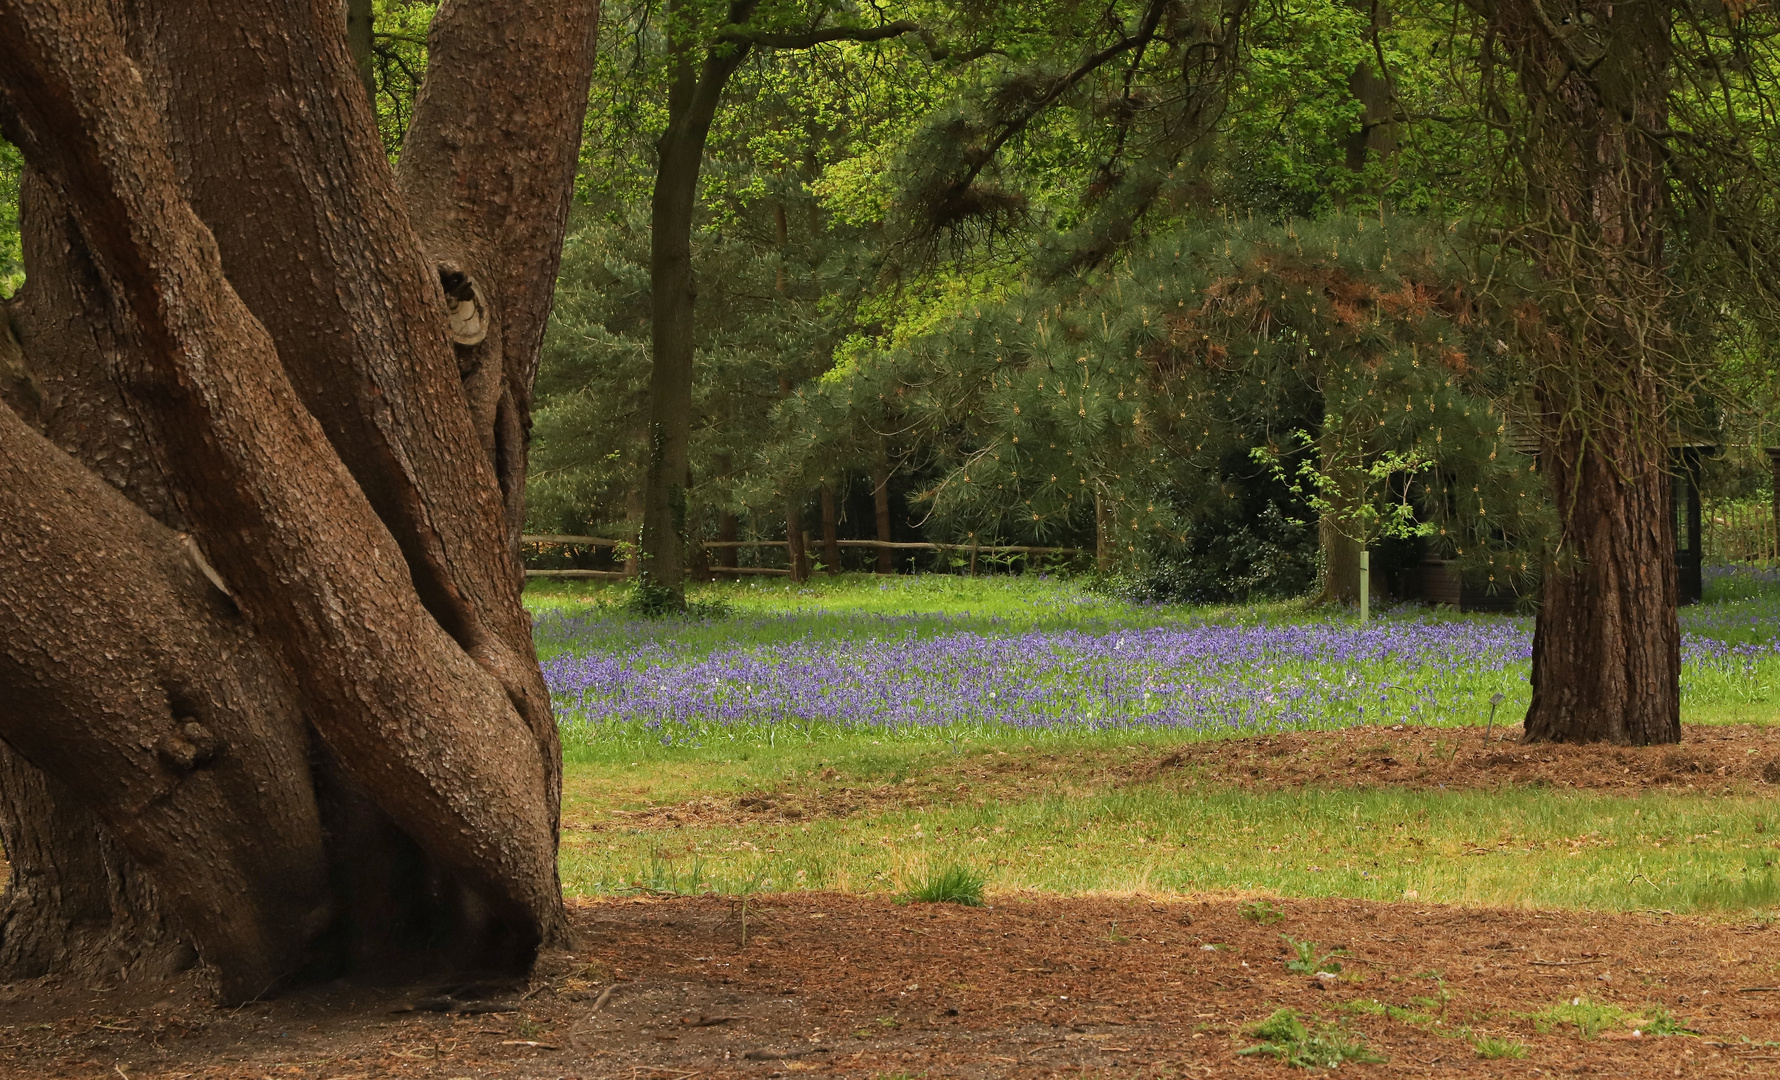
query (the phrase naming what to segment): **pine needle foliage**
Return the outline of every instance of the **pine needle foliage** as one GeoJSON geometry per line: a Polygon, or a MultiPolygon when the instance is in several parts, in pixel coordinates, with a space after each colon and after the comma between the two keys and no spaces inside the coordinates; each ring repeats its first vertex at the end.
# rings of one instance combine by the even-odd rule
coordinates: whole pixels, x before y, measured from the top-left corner
{"type": "Polygon", "coordinates": [[[1516,450],[1518,402],[1512,352],[1471,287],[1476,268],[1459,258],[1447,229],[1414,220],[1338,214],[1321,223],[1254,224],[1226,218],[1205,220],[1161,236],[1104,269],[1081,273],[1056,286],[1025,285],[1001,301],[961,304],[931,332],[837,369],[795,408],[802,456],[821,457],[827,440],[844,440],[859,414],[895,405],[904,439],[932,448],[935,480],[920,495],[932,519],[961,539],[1047,542],[1100,534],[1123,561],[1138,565],[1177,555],[1235,491],[1228,474],[1259,447],[1296,474],[1303,467],[1341,479],[1392,455],[1414,455],[1428,466],[1394,489],[1428,525],[1436,551],[1475,563],[1484,576],[1504,586],[1531,567],[1549,525],[1531,460],[1516,450]]]}

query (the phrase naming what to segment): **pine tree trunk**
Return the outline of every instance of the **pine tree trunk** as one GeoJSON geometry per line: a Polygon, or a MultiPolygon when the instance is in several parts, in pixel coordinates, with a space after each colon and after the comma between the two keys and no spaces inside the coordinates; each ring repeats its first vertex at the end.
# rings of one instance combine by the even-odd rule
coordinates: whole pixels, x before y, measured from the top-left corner
{"type": "Polygon", "coordinates": [[[1558,27],[1530,0],[1472,0],[1489,19],[1531,105],[1522,162],[1529,189],[1529,250],[1548,286],[1540,324],[1531,324],[1524,343],[1537,365],[1534,390],[1543,419],[1542,464],[1562,526],[1555,559],[1547,569],[1534,643],[1532,702],[1524,724],[1529,741],[1648,743],[1679,742],[1679,644],[1676,573],[1666,469],[1669,388],[1662,381],[1674,353],[1664,251],[1667,198],[1662,131],[1666,130],[1670,30],[1666,7],[1582,3],[1571,28],[1558,27]]]}
{"type": "Polygon", "coordinates": [[[287,0],[223,8],[173,1],[137,23],[71,0],[0,6],[0,128],[26,155],[26,289],[10,310],[31,395],[9,391],[0,410],[0,741],[0,825],[14,874],[0,917],[0,978],[43,970],[146,977],[202,959],[225,1000],[252,998],[295,980],[374,966],[382,973],[519,972],[564,928],[554,855],[561,754],[519,593],[516,549],[526,407],[575,163],[598,5],[587,0],[498,13],[447,0],[434,22],[427,114],[409,130],[414,190],[405,198],[383,155],[338,7],[287,0]]]}
{"type": "Polygon", "coordinates": [[[1524,726],[1528,740],[1644,745],[1679,742],[1679,636],[1673,535],[1668,527],[1669,481],[1662,466],[1664,445],[1652,438],[1643,445],[1583,445],[1579,432],[1569,432],[1552,448],[1549,476],[1565,520],[1563,561],[1547,569],[1534,642],[1531,703],[1524,726]]]}

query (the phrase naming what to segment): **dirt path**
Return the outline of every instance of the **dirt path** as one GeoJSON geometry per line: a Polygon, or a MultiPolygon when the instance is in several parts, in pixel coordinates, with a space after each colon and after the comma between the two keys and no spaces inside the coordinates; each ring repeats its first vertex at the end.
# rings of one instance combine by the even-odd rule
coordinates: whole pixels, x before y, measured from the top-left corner
{"type": "Polygon", "coordinates": [[[459,991],[451,1003],[343,987],[229,1011],[207,1006],[191,987],[149,999],[80,988],[21,984],[0,994],[0,1077],[132,1080],[236,1080],[240,1078],[701,1078],[827,1075],[856,1078],[1293,1076],[1274,1060],[1235,1052],[1256,1042],[1241,1030],[1283,1006],[1343,1023],[1389,1063],[1351,1066],[1363,1076],[1521,1076],[1588,1073],[1618,1077],[1780,1075],[1780,930],[1676,918],[1454,909],[1335,901],[1275,901],[1263,910],[1231,900],[1161,904],[1138,900],[996,899],[989,910],[801,893],[751,903],[744,948],[737,903],[715,898],[639,899],[583,904],[574,909],[580,949],[548,959],[529,988],[459,991]],[[1647,1017],[1658,1004],[1698,1034],[1635,1037],[1613,1024],[1592,1039],[1565,1025],[1543,1033],[1530,1014],[1579,999],[1647,1017]],[[1285,935],[1350,952],[1339,976],[1320,980],[1287,971],[1285,935]],[[1526,1044],[1525,1059],[1484,1060],[1458,1030],[1526,1044]],[[391,1012],[415,1004],[519,1011],[391,1012]]]}

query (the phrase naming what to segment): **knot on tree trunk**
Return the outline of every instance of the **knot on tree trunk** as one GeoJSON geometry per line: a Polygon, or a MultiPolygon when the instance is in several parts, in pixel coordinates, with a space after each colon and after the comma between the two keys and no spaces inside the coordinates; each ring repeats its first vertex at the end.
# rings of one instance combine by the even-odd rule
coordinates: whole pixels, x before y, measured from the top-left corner
{"type": "Polygon", "coordinates": [[[163,735],[156,743],[156,752],[164,763],[181,771],[189,772],[209,763],[219,755],[226,743],[196,720],[186,720],[174,731],[163,735]]]}
{"type": "Polygon", "coordinates": [[[458,345],[473,346],[481,343],[487,337],[489,322],[487,303],[473,279],[454,263],[444,263],[439,266],[440,281],[445,293],[448,323],[453,342],[458,345]]]}

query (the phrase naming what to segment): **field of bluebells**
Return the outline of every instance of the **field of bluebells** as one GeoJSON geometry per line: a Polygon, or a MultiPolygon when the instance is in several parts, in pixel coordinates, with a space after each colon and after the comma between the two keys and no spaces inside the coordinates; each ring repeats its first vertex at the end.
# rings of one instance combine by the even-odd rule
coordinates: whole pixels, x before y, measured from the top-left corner
{"type": "MultiPolygon", "coordinates": [[[[972,583],[966,591],[866,580],[816,591],[730,588],[731,609],[723,618],[653,621],[631,618],[611,604],[541,604],[536,630],[559,715],[572,739],[638,738],[678,745],[720,738],[770,741],[848,732],[915,737],[1149,729],[1205,735],[1385,723],[1451,724],[1517,720],[1527,701],[1532,624],[1530,618],[1443,614],[1407,606],[1365,625],[1291,605],[1218,611],[1127,607],[1100,599],[1066,582],[972,583]]],[[[1684,713],[1765,702],[1780,666],[1780,584],[1772,574],[1720,571],[1711,576],[1707,604],[1684,611],[1684,713]]]]}

